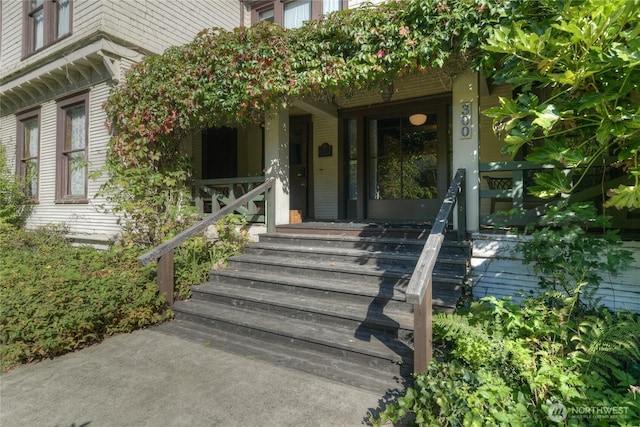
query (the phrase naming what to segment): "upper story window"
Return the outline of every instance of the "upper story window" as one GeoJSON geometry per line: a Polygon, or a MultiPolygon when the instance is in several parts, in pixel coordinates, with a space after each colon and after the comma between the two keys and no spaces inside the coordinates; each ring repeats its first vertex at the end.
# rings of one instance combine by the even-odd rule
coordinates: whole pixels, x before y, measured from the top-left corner
{"type": "Polygon", "coordinates": [[[266,21],[279,24],[287,28],[296,28],[300,27],[307,21],[320,18],[323,15],[328,13],[346,8],[347,0],[273,0],[269,1],[256,2],[252,9],[252,24],[263,21],[266,21]]]}
{"type": "Polygon", "coordinates": [[[23,3],[24,16],[23,17],[23,56],[28,56],[52,44],[71,33],[72,5],[72,0],[28,0],[23,3]]]}
{"type": "Polygon", "coordinates": [[[35,200],[38,198],[38,186],[39,166],[40,158],[39,154],[40,148],[40,110],[36,110],[17,116],[17,161],[16,163],[17,173],[21,178],[25,186],[25,190],[28,196],[35,200]]]}
{"type": "Polygon", "coordinates": [[[57,165],[57,202],[86,202],[87,196],[88,126],[88,115],[89,93],[85,93],[58,102],[57,165]]]}

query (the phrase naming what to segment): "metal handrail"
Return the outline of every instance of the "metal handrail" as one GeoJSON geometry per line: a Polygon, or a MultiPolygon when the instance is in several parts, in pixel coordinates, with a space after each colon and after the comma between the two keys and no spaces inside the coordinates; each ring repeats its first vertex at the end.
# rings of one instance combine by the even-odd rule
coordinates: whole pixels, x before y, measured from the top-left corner
{"type": "Polygon", "coordinates": [[[160,292],[166,292],[166,298],[171,306],[173,303],[173,274],[174,270],[173,259],[173,250],[187,240],[205,230],[222,218],[244,204],[249,202],[257,196],[263,193],[267,194],[266,198],[268,211],[267,218],[267,230],[272,231],[275,227],[275,206],[274,193],[272,190],[276,178],[271,178],[262,184],[244,195],[215,213],[206,217],[201,221],[187,229],[181,232],[167,241],[155,247],[138,258],[139,264],[144,265],[154,260],[158,260],[158,279],[160,292]]]}
{"type": "Polygon", "coordinates": [[[420,256],[405,293],[406,302],[414,304],[414,371],[420,373],[426,371],[432,355],[432,275],[441,248],[443,243],[447,226],[453,208],[457,203],[458,209],[458,240],[466,239],[466,211],[465,181],[466,169],[458,169],[450,186],[420,256]]]}

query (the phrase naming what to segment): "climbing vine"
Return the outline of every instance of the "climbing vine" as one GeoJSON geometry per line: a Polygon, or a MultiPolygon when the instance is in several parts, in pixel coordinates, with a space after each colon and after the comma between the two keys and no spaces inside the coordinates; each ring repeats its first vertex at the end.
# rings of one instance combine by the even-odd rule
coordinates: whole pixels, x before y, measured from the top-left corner
{"type": "Polygon", "coordinates": [[[124,215],[124,230],[139,243],[154,244],[163,239],[168,233],[193,219],[193,212],[189,210],[188,186],[191,168],[180,143],[192,131],[211,126],[239,126],[262,121],[265,112],[285,107],[294,98],[325,100],[337,95],[349,95],[353,90],[386,87],[397,75],[442,67],[452,74],[470,67],[493,23],[513,14],[511,2],[462,0],[446,1],[405,0],[338,12],[294,30],[266,23],[230,31],[214,28],[203,31],[189,44],[168,49],[163,54],[147,58],[130,69],[123,84],[113,89],[105,105],[108,127],[112,130],[107,162],[109,179],[102,191],[117,211],[124,215]]]}
{"type": "MultiPolygon", "coordinates": [[[[114,88],[105,105],[107,124],[112,130],[107,167],[110,178],[103,190],[116,209],[127,215],[131,230],[150,243],[161,239],[170,226],[187,219],[189,164],[180,145],[184,137],[199,129],[211,126],[241,126],[262,121],[266,112],[286,107],[295,98],[326,100],[362,89],[385,88],[399,75],[440,69],[453,76],[464,69],[483,70],[498,81],[522,86],[536,78],[535,46],[523,38],[537,31],[539,22],[554,30],[566,9],[578,8],[568,1],[480,0],[400,0],[338,12],[294,30],[267,23],[231,31],[215,28],[202,31],[187,45],[170,48],[161,55],[148,58],[134,65],[122,85],[114,88]],[[518,50],[527,46],[530,57],[519,62],[518,50]],[[145,222],[150,212],[160,220],[151,225],[145,222]],[[531,72],[532,76],[525,77],[517,71],[519,66],[531,72]]],[[[520,114],[509,122],[510,143],[519,127],[510,123],[530,123],[526,135],[530,138],[537,135],[537,124],[544,120],[519,120],[525,116],[520,114]]],[[[534,113],[546,118],[560,113],[556,110],[535,107],[534,113]]],[[[550,126],[572,127],[574,122],[554,119],[550,126]]],[[[492,112],[498,121],[507,119],[508,111],[492,112]]],[[[632,51],[618,50],[632,58],[632,51]]],[[[635,30],[624,36],[631,40],[635,30]]],[[[576,117],[583,110],[574,109],[576,117]]],[[[546,39],[553,40],[553,31],[546,39]]]]}

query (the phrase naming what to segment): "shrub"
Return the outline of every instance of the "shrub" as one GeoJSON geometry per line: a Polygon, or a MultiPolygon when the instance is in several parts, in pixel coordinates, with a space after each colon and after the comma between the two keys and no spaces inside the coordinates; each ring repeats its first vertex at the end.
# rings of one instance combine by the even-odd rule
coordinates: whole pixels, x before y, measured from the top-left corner
{"type": "Polygon", "coordinates": [[[99,251],[89,247],[72,247],[64,239],[64,230],[48,227],[36,231],[4,230],[0,235],[0,287],[0,332],[2,368],[6,369],[17,364],[50,357],[78,349],[101,340],[107,335],[134,330],[163,320],[169,313],[164,313],[165,303],[158,295],[153,266],[140,267],[136,260],[137,250],[115,247],[107,251],[99,251]]]}
{"type": "Polygon", "coordinates": [[[245,229],[246,221],[242,216],[230,214],[219,221],[215,226],[217,233],[217,237],[211,239],[204,236],[193,237],[175,249],[174,255],[175,275],[175,287],[174,296],[179,299],[185,299],[191,296],[190,286],[199,284],[208,280],[211,269],[223,266],[228,258],[241,252],[248,240],[248,234],[245,229]]]}
{"type": "Polygon", "coordinates": [[[30,198],[24,190],[24,185],[10,169],[7,163],[5,146],[0,143],[0,224],[5,223],[12,225],[18,228],[23,227],[31,212],[30,198]]]}
{"type": "Polygon", "coordinates": [[[524,262],[533,265],[534,272],[539,275],[539,284],[543,290],[559,291],[570,297],[576,297],[576,303],[583,303],[592,308],[597,305],[595,294],[602,279],[601,275],[604,271],[612,275],[629,266],[632,259],[631,252],[622,248],[618,230],[609,230],[610,224],[609,217],[596,214],[596,210],[592,203],[576,203],[568,206],[564,202],[556,206],[550,206],[545,215],[541,217],[535,229],[531,234],[531,240],[519,244],[517,250],[522,253],[524,262]],[[596,235],[588,233],[595,228],[603,232],[596,235]]]}
{"type": "Polygon", "coordinates": [[[385,409],[375,423],[409,421],[419,425],[458,426],[516,425],[541,426],[552,424],[549,415],[551,404],[562,404],[567,411],[566,422],[570,425],[629,425],[640,418],[640,402],[633,394],[640,381],[640,318],[629,313],[611,313],[605,309],[589,312],[575,312],[575,297],[557,301],[557,294],[546,294],[539,297],[530,297],[520,306],[507,299],[486,298],[472,304],[468,311],[455,314],[439,314],[434,319],[434,335],[448,348],[442,359],[432,363],[427,372],[416,376],[414,385],[406,390],[405,394],[385,409]],[[598,409],[605,411],[609,408],[616,408],[616,416],[585,418],[598,409]]]}

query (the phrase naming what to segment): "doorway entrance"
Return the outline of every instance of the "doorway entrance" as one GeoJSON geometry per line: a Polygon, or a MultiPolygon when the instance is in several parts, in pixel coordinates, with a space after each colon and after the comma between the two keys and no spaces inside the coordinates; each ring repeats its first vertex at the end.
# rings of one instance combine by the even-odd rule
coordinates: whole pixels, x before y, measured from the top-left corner
{"type": "Polygon", "coordinates": [[[204,129],[202,132],[202,148],[201,179],[233,178],[237,176],[237,137],[237,131],[235,128],[223,127],[204,129]]]}
{"type": "Polygon", "coordinates": [[[311,136],[311,116],[294,116],[290,117],[289,130],[290,193],[290,210],[295,211],[299,211],[301,219],[307,219],[312,215],[309,202],[311,177],[310,170],[311,136]]]}
{"type": "Polygon", "coordinates": [[[345,159],[345,215],[347,219],[392,222],[426,222],[434,219],[444,199],[449,179],[451,145],[449,127],[450,95],[446,95],[352,111],[343,114],[343,136],[345,159]]]}

